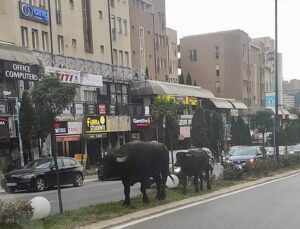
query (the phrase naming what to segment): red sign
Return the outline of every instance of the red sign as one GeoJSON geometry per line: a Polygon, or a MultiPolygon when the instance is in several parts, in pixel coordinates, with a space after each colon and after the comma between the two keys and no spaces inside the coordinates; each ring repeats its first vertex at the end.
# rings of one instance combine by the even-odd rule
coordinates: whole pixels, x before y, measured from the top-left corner
{"type": "Polygon", "coordinates": [[[9,127],[8,120],[5,118],[0,118],[0,141],[8,141],[10,140],[9,131],[9,127]]]}
{"type": "Polygon", "coordinates": [[[106,114],[106,108],[105,104],[99,104],[99,114],[106,114]]]}
{"type": "Polygon", "coordinates": [[[56,136],[56,141],[59,142],[66,142],[79,141],[80,139],[80,135],[68,135],[64,136],[56,136]]]}

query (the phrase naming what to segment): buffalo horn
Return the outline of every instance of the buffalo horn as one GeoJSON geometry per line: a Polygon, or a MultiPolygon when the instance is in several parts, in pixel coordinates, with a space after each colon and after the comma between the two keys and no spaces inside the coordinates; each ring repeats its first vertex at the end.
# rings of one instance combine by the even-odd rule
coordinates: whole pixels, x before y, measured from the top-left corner
{"type": "Polygon", "coordinates": [[[116,160],[117,163],[124,163],[126,161],[126,157],[125,156],[123,157],[117,157],[116,160]]]}

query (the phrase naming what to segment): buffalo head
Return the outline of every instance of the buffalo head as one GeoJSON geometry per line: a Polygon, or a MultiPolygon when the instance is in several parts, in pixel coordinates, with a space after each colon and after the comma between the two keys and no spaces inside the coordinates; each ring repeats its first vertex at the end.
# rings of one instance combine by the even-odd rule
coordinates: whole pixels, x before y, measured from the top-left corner
{"type": "Polygon", "coordinates": [[[101,180],[105,180],[119,178],[121,177],[124,165],[125,160],[126,162],[126,157],[121,157],[114,155],[109,154],[105,156],[102,161],[102,168],[101,180]]]}

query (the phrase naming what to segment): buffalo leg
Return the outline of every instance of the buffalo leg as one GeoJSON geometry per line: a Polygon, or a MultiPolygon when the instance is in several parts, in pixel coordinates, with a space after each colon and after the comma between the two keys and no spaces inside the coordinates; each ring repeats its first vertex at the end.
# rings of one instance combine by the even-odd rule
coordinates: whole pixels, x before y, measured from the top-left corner
{"type": "Polygon", "coordinates": [[[205,173],[206,177],[207,185],[207,189],[210,190],[211,188],[209,176],[209,168],[208,171],[207,169],[205,173]]]}
{"type": "Polygon", "coordinates": [[[143,202],[145,203],[149,203],[149,199],[146,192],[146,182],[147,184],[146,180],[142,180],[144,181],[141,181],[141,186],[140,190],[143,195],[143,202]]]}
{"type": "Polygon", "coordinates": [[[182,181],[183,187],[182,193],[185,195],[187,193],[186,189],[187,181],[188,177],[184,175],[182,180],[183,182],[182,181]]]}
{"type": "Polygon", "coordinates": [[[198,176],[197,172],[194,176],[194,180],[195,192],[199,192],[199,187],[198,180],[198,176]]]}
{"type": "Polygon", "coordinates": [[[129,206],[130,204],[130,185],[125,183],[126,182],[122,181],[123,182],[124,190],[125,199],[123,203],[123,205],[129,206]]]}
{"type": "Polygon", "coordinates": [[[162,200],[164,200],[166,196],[166,190],[165,192],[166,183],[169,172],[167,171],[163,171],[161,174],[161,190],[159,199],[162,200]]]}
{"type": "Polygon", "coordinates": [[[157,190],[156,199],[160,199],[161,193],[162,180],[160,176],[161,175],[159,175],[155,177],[156,187],[157,190]]]}
{"type": "Polygon", "coordinates": [[[202,192],[203,188],[203,175],[202,170],[199,174],[200,182],[200,189],[202,192]]]}

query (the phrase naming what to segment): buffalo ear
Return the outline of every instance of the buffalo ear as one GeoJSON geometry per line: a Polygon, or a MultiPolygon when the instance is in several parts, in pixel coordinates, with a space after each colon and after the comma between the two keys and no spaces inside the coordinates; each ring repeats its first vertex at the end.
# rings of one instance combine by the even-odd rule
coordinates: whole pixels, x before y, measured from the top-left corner
{"type": "Polygon", "coordinates": [[[126,160],[127,159],[125,155],[124,157],[117,157],[116,160],[117,163],[124,163],[126,160]]]}

